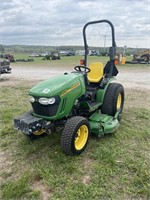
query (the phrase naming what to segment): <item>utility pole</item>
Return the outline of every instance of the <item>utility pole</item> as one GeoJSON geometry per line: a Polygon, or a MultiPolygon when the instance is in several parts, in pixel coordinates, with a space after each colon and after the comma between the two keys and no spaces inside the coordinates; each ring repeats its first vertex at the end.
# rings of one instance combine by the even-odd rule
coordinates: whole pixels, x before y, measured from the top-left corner
{"type": "Polygon", "coordinates": [[[106,41],[106,39],[107,35],[105,33],[104,38],[104,53],[105,53],[106,41]]]}

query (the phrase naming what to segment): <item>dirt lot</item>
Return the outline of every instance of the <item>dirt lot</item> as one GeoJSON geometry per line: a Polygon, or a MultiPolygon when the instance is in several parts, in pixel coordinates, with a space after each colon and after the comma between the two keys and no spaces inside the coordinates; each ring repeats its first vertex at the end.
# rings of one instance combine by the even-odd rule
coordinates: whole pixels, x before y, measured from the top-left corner
{"type": "MultiPolygon", "coordinates": [[[[14,66],[12,72],[12,74],[7,74],[3,75],[0,77],[0,81],[1,85],[12,85],[27,81],[30,82],[36,82],[47,79],[47,78],[58,75],[62,74],[67,71],[68,72],[73,70],[69,67],[68,67],[64,69],[58,67],[52,68],[54,69],[47,67],[38,68],[36,67],[28,67],[14,66]]],[[[149,68],[146,68],[142,69],[142,67],[137,67],[137,69],[135,65],[135,67],[126,67],[119,68],[119,72],[120,72],[117,77],[117,80],[123,84],[125,88],[144,89],[149,89],[150,91],[150,73],[149,68]]]]}

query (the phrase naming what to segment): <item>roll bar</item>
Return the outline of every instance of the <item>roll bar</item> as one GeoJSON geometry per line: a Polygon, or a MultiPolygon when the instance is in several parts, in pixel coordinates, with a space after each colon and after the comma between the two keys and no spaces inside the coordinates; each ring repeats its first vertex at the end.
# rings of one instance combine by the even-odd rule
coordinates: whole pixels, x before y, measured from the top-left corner
{"type": "Polygon", "coordinates": [[[109,53],[110,57],[110,61],[114,60],[115,58],[116,45],[115,40],[115,32],[113,24],[108,20],[104,20],[106,19],[102,20],[92,21],[85,24],[83,28],[83,32],[84,46],[85,50],[84,61],[84,66],[88,65],[87,64],[88,47],[87,43],[86,34],[86,30],[87,26],[94,24],[101,23],[105,23],[109,24],[111,28],[112,40],[112,47],[110,47],[109,53]]]}

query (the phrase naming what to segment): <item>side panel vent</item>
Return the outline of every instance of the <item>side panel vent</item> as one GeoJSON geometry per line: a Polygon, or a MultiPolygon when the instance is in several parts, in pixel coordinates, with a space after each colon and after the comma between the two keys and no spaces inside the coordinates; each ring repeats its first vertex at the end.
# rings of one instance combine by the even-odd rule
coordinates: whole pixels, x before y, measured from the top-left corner
{"type": "Polygon", "coordinates": [[[67,98],[64,98],[62,103],[61,112],[60,110],[61,113],[64,112],[66,104],[67,98]]]}

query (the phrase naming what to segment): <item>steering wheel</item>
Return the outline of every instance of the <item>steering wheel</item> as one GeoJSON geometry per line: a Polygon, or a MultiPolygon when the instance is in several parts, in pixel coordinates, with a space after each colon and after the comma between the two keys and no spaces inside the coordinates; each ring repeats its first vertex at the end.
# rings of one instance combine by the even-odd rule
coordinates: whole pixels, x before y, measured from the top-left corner
{"type": "Polygon", "coordinates": [[[79,65],[75,66],[74,69],[78,72],[85,72],[81,69],[84,69],[86,73],[88,73],[92,70],[91,69],[85,66],[79,65]]]}

